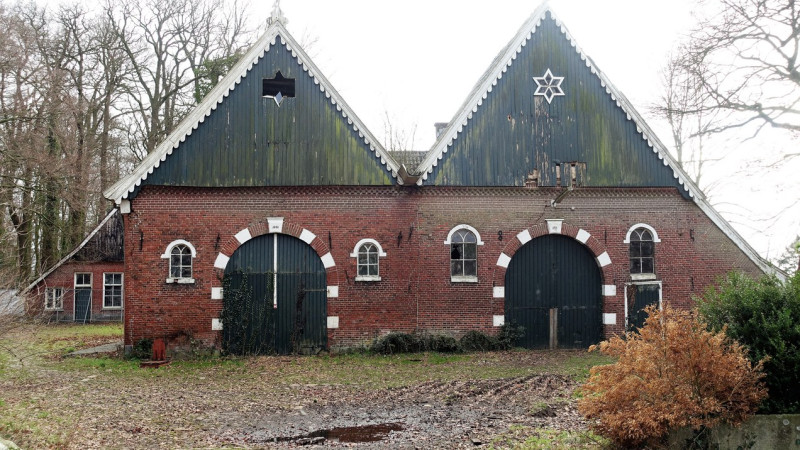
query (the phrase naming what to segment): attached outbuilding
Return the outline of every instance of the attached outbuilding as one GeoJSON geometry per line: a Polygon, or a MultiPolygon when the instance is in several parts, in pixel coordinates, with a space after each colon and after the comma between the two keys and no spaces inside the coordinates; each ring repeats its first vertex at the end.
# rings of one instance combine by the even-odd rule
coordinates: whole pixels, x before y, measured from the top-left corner
{"type": "Polygon", "coordinates": [[[390,331],[460,335],[472,329],[491,334],[510,321],[525,327],[522,346],[584,348],[642,321],[641,310],[648,304],[691,306],[692,296],[732,269],[758,276],[771,268],[712,207],[627,100],[585,54],[546,4],[535,11],[497,56],[448,124],[438,124],[438,139],[428,152],[390,154],[377,140],[286,29],[281,15],[274,15],[265,34],[196,109],[133,172],[104,193],[122,212],[125,238],[124,322],[126,347],[144,339],[163,338],[173,344],[190,339],[234,352],[309,352],[364,344],[390,331]]]}
{"type": "Polygon", "coordinates": [[[22,295],[26,300],[26,314],[50,321],[83,323],[98,322],[121,321],[123,315],[125,274],[124,276],[123,219],[117,208],[111,210],[77,247],[23,290],[22,295]]]}

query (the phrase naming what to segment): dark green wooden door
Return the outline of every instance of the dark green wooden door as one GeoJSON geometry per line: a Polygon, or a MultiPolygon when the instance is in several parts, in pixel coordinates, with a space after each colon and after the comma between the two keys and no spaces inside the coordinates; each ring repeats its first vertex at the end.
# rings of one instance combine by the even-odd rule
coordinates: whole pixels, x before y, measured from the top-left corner
{"type": "Polygon", "coordinates": [[[242,245],[232,256],[226,268],[226,288],[224,292],[223,323],[223,345],[227,352],[235,354],[264,354],[315,353],[327,346],[326,272],[322,261],[313,249],[304,242],[291,236],[280,234],[269,234],[254,238],[242,245]]]}
{"type": "Polygon", "coordinates": [[[91,312],[92,290],[90,287],[77,287],[74,294],[75,308],[74,322],[87,323],[91,321],[91,312]]]}
{"type": "Polygon", "coordinates": [[[643,326],[648,315],[643,310],[648,306],[654,305],[658,307],[660,296],[660,286],[657,284],[646,284],[642,285],[635,285],[627,287],[629,291],[628,300],[628,314],[627,321],[628,331],[634,331],[643,326]]]}
{"type": "Polygon", "coordinates": [[[559,235],[547,235],[530,241],[517,251],[508,266],[505,278],[505,310],[506,322],[521,325],[526,330],[518,345],[528,348],[547,348],[551,342],[551,323],[555,324],[554,331],[558,348],[585,348],[600,341],[602,330],[601,274],[594,257],[585,247],[573,239],[559,235]]]}

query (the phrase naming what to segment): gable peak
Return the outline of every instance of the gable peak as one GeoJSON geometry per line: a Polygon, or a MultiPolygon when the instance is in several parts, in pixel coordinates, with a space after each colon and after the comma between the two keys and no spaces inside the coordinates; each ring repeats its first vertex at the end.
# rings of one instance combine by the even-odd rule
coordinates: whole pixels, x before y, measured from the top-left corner
{"type": "Polygon", "coordinates": [[[288,19],[283,13],[280,7],[280,0],[275,0],[270,16],[267,20],[267,24],[271,25],[275,23],[280,23],[285,27],[288,23],[288,19]]]}

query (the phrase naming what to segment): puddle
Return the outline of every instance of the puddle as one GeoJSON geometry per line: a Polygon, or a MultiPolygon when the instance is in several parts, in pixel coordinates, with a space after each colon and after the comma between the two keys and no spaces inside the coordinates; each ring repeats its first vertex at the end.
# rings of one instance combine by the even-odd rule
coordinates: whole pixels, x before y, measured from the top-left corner
{"type": "Polygon", "coordinates": [[[300,444],[314,444],[329,440],[334,442],[349,443],[355,443],[378,442],[386,438],[391,431],[400,431],[404,429],[403,425],[399,423],[385,423],[381,424],[347,427],[341,427],[315,431],[302,436],[277,438],[276,442],[294,442],[300,444]]]}

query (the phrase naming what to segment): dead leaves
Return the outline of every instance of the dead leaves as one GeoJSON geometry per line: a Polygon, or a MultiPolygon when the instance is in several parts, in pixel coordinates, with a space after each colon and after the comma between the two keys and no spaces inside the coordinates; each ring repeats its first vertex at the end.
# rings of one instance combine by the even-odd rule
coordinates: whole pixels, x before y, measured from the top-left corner
{"type": "Polygon", "coordinates": [[[742,347],[725,336],[724,332],[716,333],[707,331],[706,324],[687,312],[665,307],[662,312],[650,306],[645,326],[638,333],[630,333],[623,339],[617,336],[598,345],[600,352],[620,358],[616,364],[593,367],[589,381],[582,388],[585,396],[578,404],[585,416],[599,420],[594,426],[599,433],[626,447],[638,447],[645,444],[655,444],[671,430],[687,426],[694,428],[711,427],[723,422],[737,424],[756,411],[759,404],[766,396],[760,364],[752,367],[742,347]]]}
{"type": "Polygon", "coordinates": [[[575,406],[572,394],[578,383],[564,372],[583,352],[505,352],[450,356],[434,354],[405,355],[389,358],[359,355],[335,357],[269,357],[181,361],[156,369],[139,369],[135,363],[112,359],[68,359],[61,361],[39,359],[20,376],[0,375],[0,432],[25,448],[167,448],[276,445],[274,438],[301,436],[320,430],[397,423],[404,429],[390,431],[381,443],[389,447],[473,447],[473,440],[487,444],[513,426],[579,431],[587,428],[575,406]],[[538,413],[545,404],[548,414],[538,413]],[[21,425],[13,429],[7,422],[21,425]]]}

